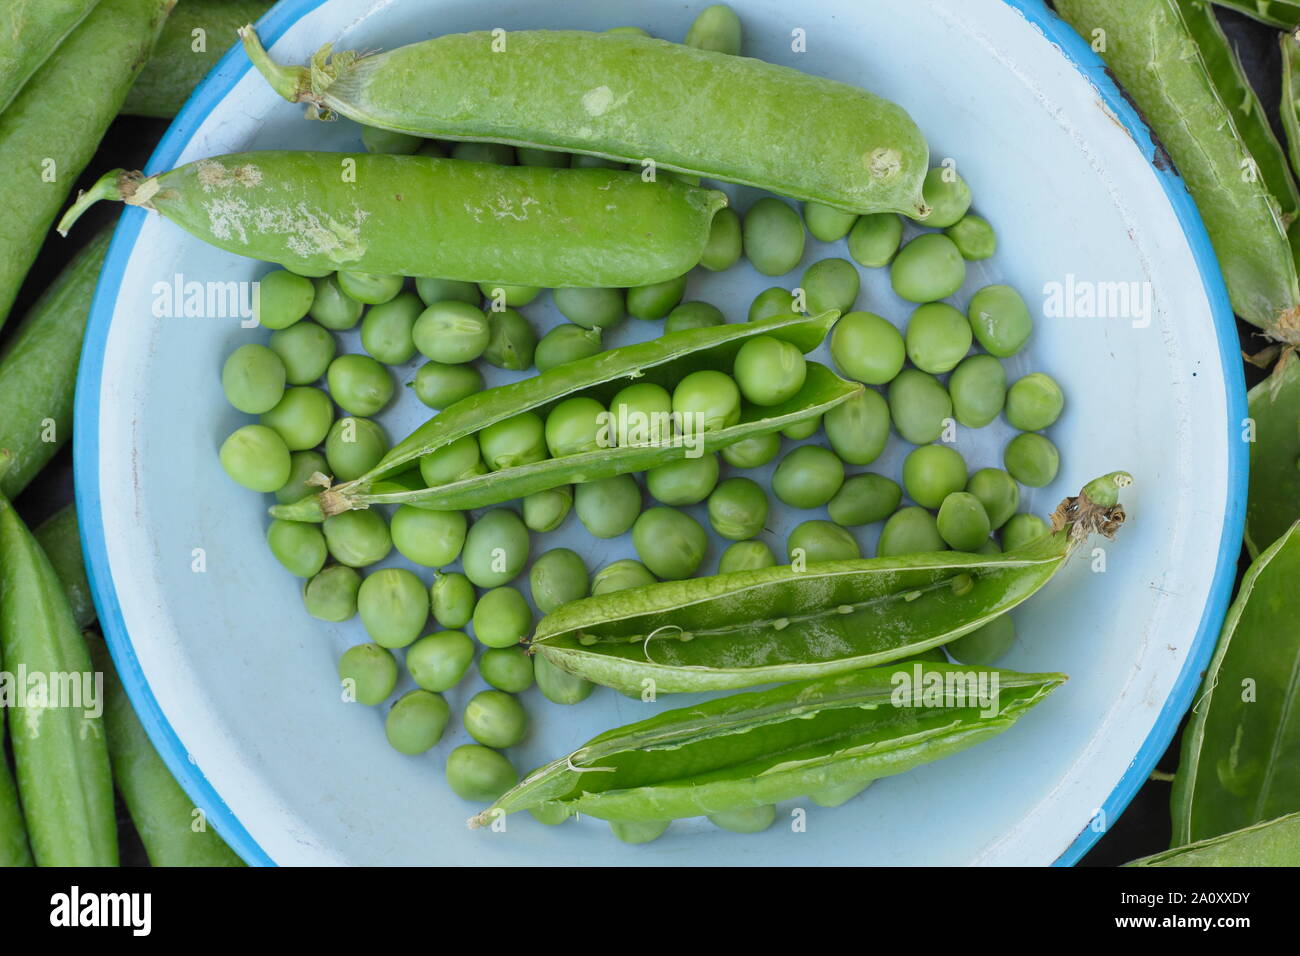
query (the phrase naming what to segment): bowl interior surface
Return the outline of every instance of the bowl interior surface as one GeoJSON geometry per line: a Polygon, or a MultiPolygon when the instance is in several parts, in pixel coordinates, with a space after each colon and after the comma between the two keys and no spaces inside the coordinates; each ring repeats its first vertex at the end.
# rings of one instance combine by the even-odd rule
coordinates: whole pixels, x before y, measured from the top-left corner
{"type": "MultiPolygon", "coordinates": [[[[501,832],[467,830],[464,820],[479,808],[452,795],[441,772],[448,751],[470,739],[458,722],[466,700],[485,685],[475,671],[447,696],[454,715],[444,739],[425,757],[401,757],[383,739],[383,708],[342,705],[334,666],[341,651],[367,639],[359,620],[331,626],[305,615],[297,581],[278,565],[263,542],[270,500],[231,483],[216,461],[221,440],[250,419],[227,406],[220,391],[221,362],[236,346],[269,336],[231,316],[167,314],[175,289],[257,279],[269,266],[213,249],[157,216],[129,209],[115,240],[92,319],[78,409],[78,486],[92,575],[114,654],[155,741],[198,803],[246,859],[284,864],[593,863],[644,865],[707,863],[1039,864],[1076,859],[1128,800],[1173,731],[1217,630],[1226,597],[1222,552],[1239,544],[1243,451],[1230,437],[1244,401],[1235,357],[1225,368],[1223,329],[1232,322],[1200,222],[1178,183],[1156,169],[1116,116],[1134,122],[1116,96],[1105,100],[1068,56],[1095,66],[1084,44],[1050,33],[1052,17],[1037,4],[983,0],[880,0],[872,4],[800,3],[797,16],[775,0],[740,1],[748,54],[862,86],[904,105],[930,140],[933,164],[952,156],[999,237],[997,256],[972,266],[955,305],[989,282],[1010,283],[1026,297],[1037,325],[1029,347],[1006,364],[1010,380],[1042,370],[1062,383],[1067,411],[1049,433],[1063,453],[1058,480],[1023,496],[1021,509],[1044,515],[1095,475],[1126,468],[1137,480],[1122,498],[1131,518],[1115,542],[1094,541],[1016,615],[1018,640],[1001,667],[1069,673],[1070,681],[1007,733],[954,757],[880,782],[839,810],[791,801],[768,833],[743,839],[701,820],[680,821],[653,845],[624,847],[595,819],[549,829],[521,813],[501,832]],[[1152,306],[1109,317],[1049,314],[1052,289],[1074,290],[1129,282],[1152,306]],[[807,52],[791,50],[793,30],[804,30],[807,52]]],[[[463,30],[642,26],[658,37],[681,39],[697,8],[658,2],[487,3],[459,0],[288,0],[265,19],[262,36],[279,62],[304,62],[321,43],[372,50],[463,30]]],[[[228,56],[168,134],[151,172],[221,153],[270,148],[361,150],[356,124],[307,122],[235,54],[228,56]]],[[[522,772],[571,749],[601,730],[690,702],[682,696],[645,704],[602,688],[576,708],[551,705],[534,688],[523,695],[533,727],[509,757],[522,772]]],[[[847,250],[810,239],[803,264],[788,276],[768,280],[745,265],[720,275],[692,272],[686,298],[710,300],[739,322],[757,292],[776,283],[792,289],[809,263],[847,250]]],[[[630,539],[593,540],[572,514],[560,530],[533,540],[534,553],[573,546],[592,569],[634,554],[630,539]]],[[[997,465],[1013,430],[1003,420],[979,431],[960,429],[956,445],[972,469],[997,465]]],[[[903,326],[912,307],[892,294],[886,270],[865,270],[858,305],[903,326]]],[[[381,421],[395,442],[430,414],[402,387],[381,421]]],[[[826,514],[776,507],[763,537],[779,555],[794,525],[826,514]]],[[[605,340],[613,346],[659,335],[661,323],[629,319],[605,340]]],[[[908,445],[896,436],[872,469],[898,480],[908,445]]],[[[541,333],[562,320],[546,294],[523,310],[541,333]]],[[[855,530],[865,554],[873,554],[879,526],[855,530]]],[[[725,186],[742,212],[760,193],[725,186]]],[[[361,351],[356,331],[340,336],[341,351],[361,351]]],[[[704,570],[715,568],[722,541],[714,536],[704,570]]],[[[412,380],[420,359],[398,371],[399,385],[412,380]]],[[[520,377],[488,368],[491,385],[520,377]]],[[[772,466],[750,474],[766,486],[772,466]]]]}

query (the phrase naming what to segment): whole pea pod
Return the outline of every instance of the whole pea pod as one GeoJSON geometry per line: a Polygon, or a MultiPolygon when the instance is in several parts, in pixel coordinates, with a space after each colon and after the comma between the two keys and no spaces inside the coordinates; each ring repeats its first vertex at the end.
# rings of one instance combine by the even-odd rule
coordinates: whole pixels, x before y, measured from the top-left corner
{"type": "Polygon", "coordinates": [[[728,202],[724,193],[669,180],[646,182],[636,173],[607,169],[559,169],[479,163],[414,155],[266,151],[226,155],[200,160],[154,176],[118,170],[106,174],[78,198],[58,226],[65,233],[86,207],[100,199],[112,199],[154,210],[202,240],[227,251],[307,271],[349,270],[388,275],[424,276],[435,270],[445,279],[547,287],[632,287],[680,277],[697,264],[708,239],[713,214],[728,202]]]}
{"type": "Polygon", "coordinates": [[[928,167],[928,145],[902,107],[852,86],[757,60],[636,35],[569,31],[485,31],[448,35],[376,54],[332,53],[332,44],[321,48],[308,66],[286,67],[273,63],[250,26],[241,32],[247,54],[278,94],[291,101],[309,103],[313,117],[332,118],[337,114],[369,126],[430,137],[504,143],[579,153],[639,164],[648,159],[667,169],[751,186],[860,213],[892,211],[922,218],[928,213],[921,190],[928,167]]]}
{"type": "Polygon", "coordinates": [[[1181,846],[1130,862],[1127,866],[1142,867],[1300,867],[1300,812],[1290,814],[1224,834],[1181,846]]]}
{"type": "MultiPolygon", "coordinates": [[[[743,343],[758,335],[772,335],[790,341],[805,353],[817,348],[839,315],[833,310],[813,318],[792,314],[767,321],[683,330],[564,364],[539,375],[473,395],[448,407],[397,445],[367,474],[291,504],[272,506],[271,515],[288,520],[317,521],[347,510],[379,504],[408,504],[435,510],[465,510],[502,502],[556,487],[649,469],[685,457],[692,449],[675,441],[601,448],[461,478],[429,489],[414,467],[422,457],[493,424],[528,411],[544,413],[562,399],[580,395],[608,403],[619,390],[633,381],[660,384],[670,389],[686,375],[699,370],[727,368],[743,343]]],[[[817,417],[862,392],[862,385],[841,379],[820,363],[809,362],[804,386],[784,404],[766,407],[744,406],[738,423],[700,435],[698,447],[707,453],[753,436],[773,432],[817,417]]]]}
{"type": "Polygon", "coordinates": [[[1248,410],[1255,429],[1250,447],[1249,486],[1246,505],[1245,544],[1252,558],[1256,558],[1285,532],[1300,516],[1300,424],[1300,356],[1284,353],[1271,376],[1251,389],[1248,394],[1248,410]]]}
{"type": "Polygon", "coordinates": [[[69,504],[52,515],[34,530],[33,534],[48,558],[63,587],[78,627],[85,628],[93,624],[97,617],[84,564],[75,505],[69,504]]]}
{"type": "Polygon", "coordinates": [[[1231,9],[1267,25],[1284,30],[1300,28],[1300,4],[1292,0],[1215,0],[1216,5],[1231,9]]]}
{"type": "Polygon", "coordinates": [[[501,814],[536,808],[555,820],[578,812],[611,821],[660,821],[762,807],[784,800],[861,785],[954,754],[1002,732],[1067,679],[1061,674],[1034,674],[915,661],[888,667],[869,668],[710,700],[607,731],[567,755],[537,769],[470,821],[470,827],[487,826],[501,814]]]}
{"type": "Polygon", "coordinates": [[[17,93],[62,41],[93,9],[98,0],[9,0],[0,14],[0,114],[7,107],[17,93]]]}
{"type": "Polygon", "coordinates": [[[946,644],[1001,616],[1039,591],[1063,565],[1077,544],[1094,531],[1112,536],[1125,518],[1115,490],[1131,480],[1122,472],[1096,479],[1079,497],[1065,500],[1054,516],[1054,530],[1009,553],[990,555],[950,552],[781,566],[643,586],[570,602],[543,618],[532,637],[531,650],[565,671],[627,693],[670,693],[730,689],[828,675],[898,660],[946,644]]]}

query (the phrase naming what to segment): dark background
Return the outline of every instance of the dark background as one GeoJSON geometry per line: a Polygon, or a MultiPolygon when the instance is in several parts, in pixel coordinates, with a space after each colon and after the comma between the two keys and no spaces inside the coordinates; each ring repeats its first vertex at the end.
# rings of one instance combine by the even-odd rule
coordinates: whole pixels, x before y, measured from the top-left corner
{"type": "MultiPolygon", "coordinates": [[[[1112,866],[1168,848],[1171,829],[1169,806],[1170,783],[1152,778],[1142,787],[1120,819],[1114,823],[1082,861],[1082,866],[1112,866]]],[[[1261,100],[1279,139],[1285,143],[1278,112],[1281,89],[1281,66],[1277,31],[1230,11],[1218,9],[1219,18],[1261,100]]],[[[50,233],[14,307],[4,332],[11,334],[21,317],[82,244],[116,218],[120,206],[101,202],[90,209],[67,240],[50,233]]],[[[105,171],[116,167],[142,169],[168,125],[167,121],[122,116],[110,127],[99,150],[74,190],[86,188],[105,171]]],[[[32,527],[73,499],[71,446],[66,446],[18,499],[17,508],[32,527]]],[[[123,865],[147,865],[147,859],[123,809],[119,806],[123,865]]],[[[1177,769],[1181,730],[1159,762],[1157,771],[1170,775],[1177,769]]],[[[1265,345],[1253,327],[1237,321],[1243,350],[1253,353],[1265,345]]],[[[1246,365],[1247,387],[1263,378],[1263,372],[1246,365]]],[[[1238,578],[1249,563],[1243,551],[1238,578]]]]}

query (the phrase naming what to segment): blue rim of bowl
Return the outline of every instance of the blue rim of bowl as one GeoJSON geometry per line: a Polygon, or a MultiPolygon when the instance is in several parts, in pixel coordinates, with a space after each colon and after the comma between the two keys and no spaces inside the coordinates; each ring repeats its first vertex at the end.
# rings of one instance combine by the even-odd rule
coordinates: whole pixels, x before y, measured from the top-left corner
{"type": "MultiPolygon", "coordinates": [[[[103,356],[118,290],[146,212],[134,207],[124,210],[109,248],[90,312],[75,400],[75,420],[94,425],[80,428],[73,434],[77,506],[88,573],[104,632],[119,675],[147,733],[174,776],[230,847],[250,865],[272,866],[276,864],[239,821],[198,766],[190,762],[187,751],[157,703],[130,642],[109,571],[98,481],[99,439],[98,428],[103,356]]],[[[1180,223],[1200,272],[1214,320],[1228,399],[1228,493],[1218,558],[1208,600],[1185,663],[1152,728],[1127,770],[1092,819],[1106,824],[1097,828],[1090,821],[1055,861],[1055,865],[1073,865],[1093,846],[1109,824],[1118,819],[1168,746],[1200,683],[1200,674],[1208,664],[1230,601],[1244,525],[1248,470],[1247,448],[1237,438],[1233,424],[1247,417],[1246,392],[1235,321],[1217,260],[1199,213],[1179,174],[1157,164],[1157,145],[1144,152],[1180,223]]],[[[1108,109],[1122,122],[1136,145],[1156,142],[1148,127],[1110,77],[1102,60],[1073,28],[1046,8],[1041,0],[1003,0],[1058,47],[1070,63],[1089,80],[1108,109]]],[[[202,122],[252,66],[237,43],[201,82],[160,141],[144,171],[152,173],[172,168],[202,122]]],[[[268,49],[299,19],[328,0],[283,0],[257,22],[258,31],[268,49]]]]}

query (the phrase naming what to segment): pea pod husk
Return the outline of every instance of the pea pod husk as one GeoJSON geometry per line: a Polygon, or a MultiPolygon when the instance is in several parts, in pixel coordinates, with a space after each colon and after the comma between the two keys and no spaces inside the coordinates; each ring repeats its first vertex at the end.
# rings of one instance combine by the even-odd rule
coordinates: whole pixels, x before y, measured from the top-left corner
{"type": "Polygon", "coordinates": [[[1216,5],[1231,9],[1267,25],[1280,29],[1293,29],[1300,25],[1300,4],[1289,0],[1215,0],[1216,5]]]}
{"type": "Polygon", "coordinates": [[[542,287],[623,287],[644,285],[679,277],[699,263],[715,212],[727,203],[726,194],[668,179],[647,183],[636,173],[610,169],[559,169],[477,163],[429,156],[299,151],[260,151],[206,158],[154,176],[117,170],[106,174],[79,198],[58,225],[63,233],[90,204],[105,198],[156,211],[203,241],[227,251],[316,273],[339,270],[419,277],[435,269],[443,279],[542,287]]]}
{"type": "Polygon", "coordinates": [[[1254,824],[1235,831],[1181,846],[1127,863],[1133,867],[1221,867],[1300,866],[1300,813],[1291,813],[1276,819],[1254,824]]]}
{"type": "Polygon", "coordinates": [[[1256,558],[1285,532],[1292,523],[1300,518],[1300,372],[1300,360],[1293,354],[1286,353],[1269,378],[1252,388],[1248,394],[1248,411],[1254,426],[1253,440],[1250,444],[1249,491],[1246,504],[1245,544],[1252,558],[1256,558]]]}
{"type": "Polygon", "coordinates": [[[69,504],[52,515],[34,530],[33,535],[45,553],[63,587],[78,627],[85,628],[93,624],[97,616],[85,570],[75,505],[69,504]]]}
{"type": "Polygon", "coordinates": [[[770,689],[716,698],[607,731],[567,755],[537,769],[470,822],[471,827],[487,825],[500,814],[543,807],[548,813],[581,813],[612,821],[666,820],[751,808],[891,776],[960,751],[1002,732],[1067,678],[1060,674],[1035,674],[916,661],[780,685],[770,689]]]}
{"type": "Polygon", "coordinates": [[[61,43],[93,9],[98,0],[10,0],[6,10],[0,14],[0,114],[8,106],[20,89],[61,43]]]}
{"type": "Polygon", "coordinates": [[[650,157],[661,168],[751,186],[860,213],[892,211],[922,218],[929,212],[921,193],[928,166],[928,144],[903,108],[855,87],[766,62],[635,35],[548,30],[451,34],[371,55],[322,47],[308,66],[286,67],[272,62],[251,27],[241,31],[249,58],[281,97],[310,105],[309,116],[329,119],[338,114],[366,125],[423,136],[562,150],[639,164],[650,157]],[[736,121],[742,103],[745,122],[736,121]]]}
{"type": "Polygon", "coordinates": [[[541,619],[530,647],[559,668],[627,693],[640,693],[649,685],[659,694],[727,689],[833,674],[894,661],[946,644],[998,618],[1037,592],[1061,568],[1075,545],[1095,529],[1112,535],[1125,518],[1119,505],[1098,506],[1084,496],[1065,500],[1054,517],[1055,530],[1014,551],[992,555],[947,552],[817,563],[802,568],[788,565],[650,585],[573,601],[541,619]]]}
{"type": "MultiPolygon", "coordinates": [[[[345,510],[377,504],[407,504],[439,510],[476,508],[563,485],[643,470],[681,458],[688,450],[679,445],[623,446],[556,458],[467,478],[428,489],[413,469],[423,456],[496,422],[530,410],[543,412],[561,399],[580,394],[606,403],[631,381],[659,383],[670,389],[688,373],[728,363],[746,339],[765,334],[784,338],[808,353],[822,341],[839,315],[833,310],[811,319],[793,314],[766,321],[684,330],[575,361],[521,381],[490,389],[449,406],[397,445],[366,475],[290,505],[273,506],[270,513],[283,519],[317,521],[345,510]]],[[[775,431],[819,416],[863,391],[861,384],[844,381],[819,363],[809,363],[804,387],[786,403],[768,408],[746,407],[738,424],[704,435],[704,450],[712,451],[754,435],[775,431]]]]}

